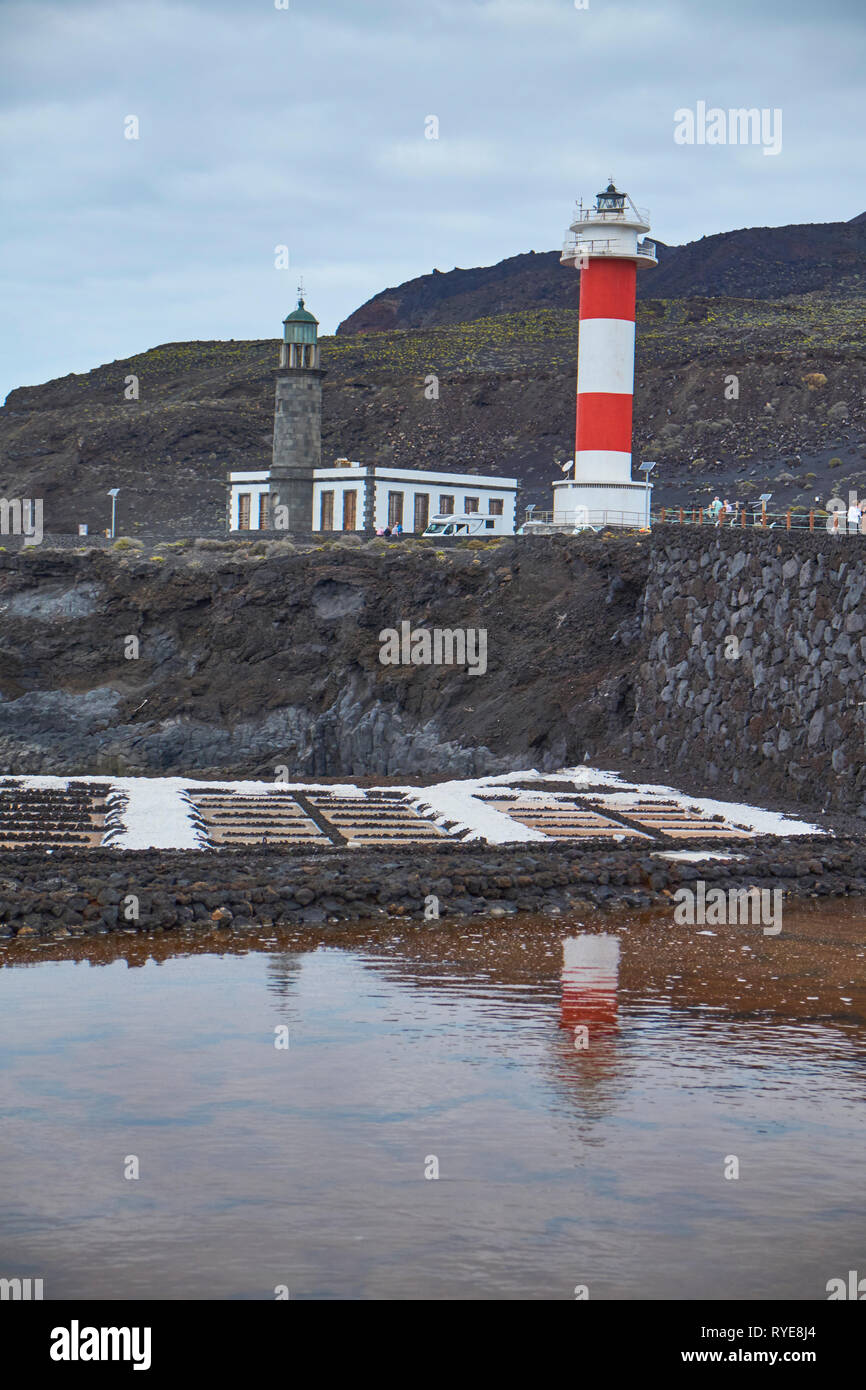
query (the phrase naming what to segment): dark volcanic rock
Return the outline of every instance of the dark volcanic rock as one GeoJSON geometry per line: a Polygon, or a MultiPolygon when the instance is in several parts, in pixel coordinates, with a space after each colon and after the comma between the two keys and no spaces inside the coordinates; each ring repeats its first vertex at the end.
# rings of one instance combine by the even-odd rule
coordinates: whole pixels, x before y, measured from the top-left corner
{"type": "MultiPolygon", "coordinates": [[[[852,292],[863,293],[862,265],[866,252],[866,214],[847,222],[741,229],[709,236],[682,246],[670,247],[656,241],[659,266],[638,279],[638,294],[652,299],[736,296],[763,299],[847,286],[852,292]]],[[[453,324],[547,304],[559,305],[563,298],[564,273],[557,251],[516,255],[491,266],[431,273],[380,292],[352,313],[336,330],[342,335],[453,324]]]]}
{"type": "Polygon", "coordinates": [[[638,621],[648,548],[594,538],[540,540],[529,553],[519,540],[441,551],[413,544],[288,548],[283,544],[176,553],[162,563],[108,552],[0,554],[0,604],[4,609],[4,659],[0,676],[0,765],[15,773],[187,773],[275,778],[278,766],[297,776],[412,776],[432,780],[506,770],[531,760],[547,768],[582,759],[587,748],[620,734],[627,718],[628,688],[614,700],[594,701],[618,659],[610,641],[620,623],[638,621]],[[378,633],[407,619],[415,626],[487,630],[487,672],[473,677],[464,666],[382,666],[378,633]],[[57,591],[77,592],[84,582],[100,606],[100,618],[51,604],[57,591]],[[138,659],[125,659],[127,634],[139,637],[138,659]],[[614,572],[622,579],[613,603],[604,603],[614,572]]]}
{"type": "MultiPolygon", "coordinates": [[[[446,845],[427,851],[414,846],[411,866],[419,888],[410,887],[407,866],[396,872],[392,850],[327,851],[305,855],[271,851],[225,851],[208,856],[187,852],[62,851],[51,856],[57,887],[43,893],[45,856],[34,852],[15,856],[20,885],[13,912],[0,922],[0,937],[28,939],[57,934],[59,927],[72,927],[74,934],[104,934],[115,930],[149,932],[174,929],[255,931],[267,926],[351,922],[385,915],[407,919],[425,927],[425,897],[447,877],[453,889],[439,897],[440,920],[447,924],[462,917],[526,911],[579,912],[587,900],[598,906],[670,906],[677,886],[701,878],[711,885],[781,889],[784,902],[803,896],[862,895],[866,890],[866,841],[860,836],[787,842],[772,839],[712,845],[713,852],[728,849],[743,857],[726,862],[710,859],[697,866],[654,857],[648,874],[646,851],[621,847],[613,852],[569,844],[542,846],[528,872],[516,873],[522,857],[519,848],[446,845]],[[139,886],[142,910],[135,924],[101,914],[82,917],[67,906],[81,879],[98,874],[107,879],[120,865],[127,884],[139,886]],[[184,903],[195,881],[201,894],[234,904],[238,912],[223,905],[202,916],[184,903]],[[496,900],[492,888],[504,876],[520,886],[509,899],[496,900]],[[823,866],[820,878],[804,876],[799,870],[804,855],[823,866]],[[269,913],[261,913],[251,905],[263,887],[273,894],[269,913]],[[51,909],[66,902],[61,921],[51,909]],[[380,884],[390,885],[382,905],[380,884]]],[[[11,857],[0,851],[0,874],[11,857]]]]}

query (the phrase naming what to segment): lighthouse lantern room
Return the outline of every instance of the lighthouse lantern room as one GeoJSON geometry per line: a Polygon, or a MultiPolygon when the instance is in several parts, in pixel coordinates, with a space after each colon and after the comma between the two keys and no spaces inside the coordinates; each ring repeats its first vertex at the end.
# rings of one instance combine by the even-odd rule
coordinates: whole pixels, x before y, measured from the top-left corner
{"type": "Polygon", "coordinates": [[[581,271],[580,290],[575,456],[570,479],[554,484],[554,525],[605,525],[635,527],[649,524],[649,486],[633,479],[631,454],[635,335],[636,269],[657,264],[655,244],[642,235],[650,230],[649,215],[609,181],[591,209],[578,205],[560,261],[581,271]]]}

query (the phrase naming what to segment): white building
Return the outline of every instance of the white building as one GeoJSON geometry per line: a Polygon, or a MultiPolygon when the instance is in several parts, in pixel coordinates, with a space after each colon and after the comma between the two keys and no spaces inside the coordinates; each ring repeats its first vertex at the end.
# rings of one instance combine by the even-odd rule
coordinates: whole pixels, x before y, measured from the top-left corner
{"type": "MultiPolygon", "coordinates": [[[[312,531],[370,531],[400,524],[405,533],[422,534],[434,516],[483,515],[484,529],[492,534],[514,534],[517,479],[372,466],[340,458],[333,467],[313,469],[313,506],[310,520],[312,531]]],[[[270,517],[271,472],[264,469],[229,473],[229,530],[238,531],[280,528],[280,516],[270,517]]]]}

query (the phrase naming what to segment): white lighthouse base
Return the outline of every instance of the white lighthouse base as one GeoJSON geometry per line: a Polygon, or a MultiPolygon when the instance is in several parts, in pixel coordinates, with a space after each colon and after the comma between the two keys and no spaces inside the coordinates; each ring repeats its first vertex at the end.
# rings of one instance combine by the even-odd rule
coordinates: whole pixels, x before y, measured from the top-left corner
{"type": "Polygon", "coordinates": [[[640,529],[649,526],[652,486],[648,489],[640,482],[579,482],[569,481],[553,483],[553,525],[558,528],[581,529],[588,526],[640,529]]]}

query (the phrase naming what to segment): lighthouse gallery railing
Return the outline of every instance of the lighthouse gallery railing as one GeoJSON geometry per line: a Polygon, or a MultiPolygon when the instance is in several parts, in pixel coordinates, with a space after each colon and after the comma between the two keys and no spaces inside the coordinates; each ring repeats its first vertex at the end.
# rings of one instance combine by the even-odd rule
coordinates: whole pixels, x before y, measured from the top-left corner
{"type": "MultiPolygon", "coordinates": [[[[632,253],[623,250],[622,244],[612,239],[588,239],[575,237],[565,240],[562,249],[562,256],[569,259],[578,258],[582,255],[600,255],[609,254],[614,256],[629,257],[632,253]]],[[[645,238],[637,243],[636,250],[637,256],[656,261],[656,243],[645,238]]]]}

